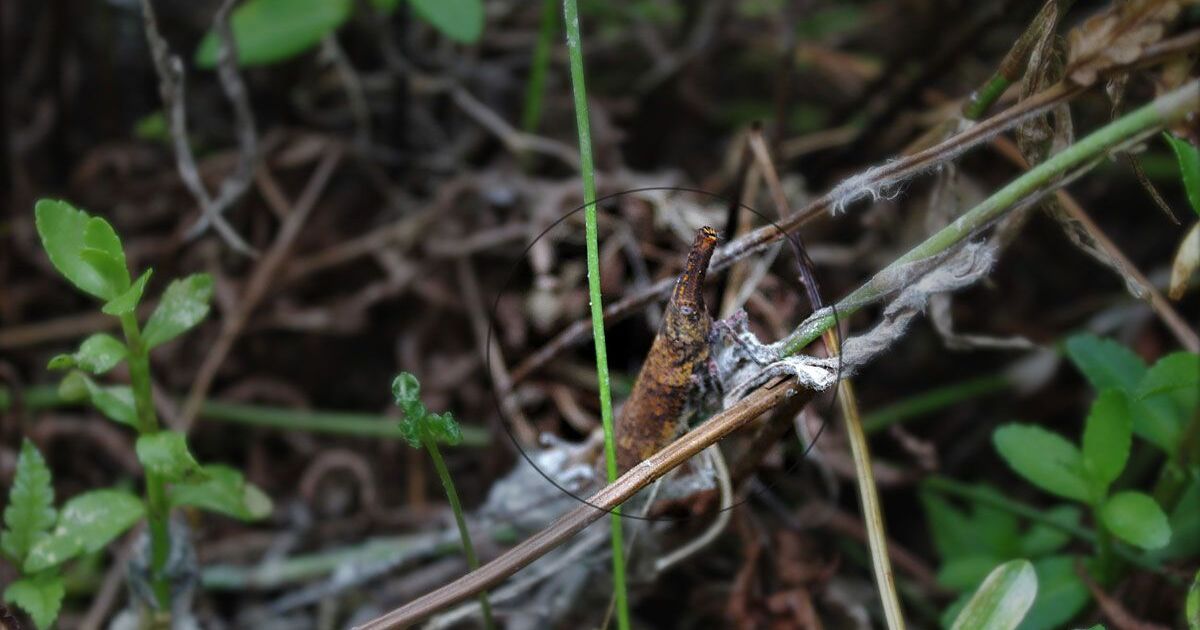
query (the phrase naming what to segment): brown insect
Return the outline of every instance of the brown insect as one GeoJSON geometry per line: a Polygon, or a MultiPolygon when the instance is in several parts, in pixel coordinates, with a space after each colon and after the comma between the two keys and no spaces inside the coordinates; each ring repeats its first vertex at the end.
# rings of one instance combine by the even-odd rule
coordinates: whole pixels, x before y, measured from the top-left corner
{"type": "Polygon", "coordinates": [[[693,384],[693,374],[708,361],[709,353],[708,338],[712,322],[704,302],[702,290],[707,269],[718,239],[717,231],[707,226],[699,230],[687,258],[684,270],[677,281],[656,336],[616,426],[617,459],[620,471],[624,472],[667,445],[683,432],[682,414],[693,384]]]}

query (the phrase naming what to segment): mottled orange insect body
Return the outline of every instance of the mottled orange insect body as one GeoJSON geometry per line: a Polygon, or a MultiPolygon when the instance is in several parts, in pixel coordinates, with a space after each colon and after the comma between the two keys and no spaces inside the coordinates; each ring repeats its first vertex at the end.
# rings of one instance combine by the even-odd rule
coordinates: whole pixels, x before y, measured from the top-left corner
{"type": "Polygon", "coordinates": [[[693,384],[693,374],[707,363],[709,355],[708,339],[712,322],[705,305],[702,291],[706,272],[719,236],[713,228],[705,226],[698,231],[682,273],[678,279],[656,336],[616,426],[617,457],[619,469],[624,472],[670,443],[684,431],[681,418],[693,384]]]}

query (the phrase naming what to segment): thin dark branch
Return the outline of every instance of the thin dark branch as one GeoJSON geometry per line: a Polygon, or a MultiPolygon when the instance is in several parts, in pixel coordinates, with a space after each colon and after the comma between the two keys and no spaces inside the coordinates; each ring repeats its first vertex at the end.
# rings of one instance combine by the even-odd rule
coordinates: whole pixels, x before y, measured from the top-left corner
{"type": "Polygon", "coordinates": [[[239,162],[234,172],[223,182],[215,200],[203,184],[189,140],[186,113],[186,95],[184,67],[180,57],[172,54],[168,44],[159,31],[156,17],[151,0],[142,0],[143,19],[148,43],[159,81],[159,89],[181,179],[200,207],[202,216],[188,232],[189,237],[197,236],[211,224],[220,236],[233,250],[246,255],[256,255],[252,247],[236,232],[223,216],[223,212],[242,197],[253,179],[256,157],[256,135],[255,126],[245,87],[236,68],[236,49],[229,24],[229,15],[236,0],[224,0],[217,13],[214,25],[220,42],[218,56],[218,75],[223,89],[233,105],[239,146],[239,162]]]}

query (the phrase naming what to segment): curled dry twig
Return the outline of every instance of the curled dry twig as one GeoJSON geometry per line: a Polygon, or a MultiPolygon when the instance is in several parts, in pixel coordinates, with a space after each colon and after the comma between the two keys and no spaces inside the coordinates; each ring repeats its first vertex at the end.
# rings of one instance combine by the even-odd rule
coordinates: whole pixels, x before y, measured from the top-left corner
{"type": "Polygon", "coordinates": [[[239,160],[234,172],[223,181],[216,197],[212,197],[201,178],[189,140],[186,116],[184,68],[180,58],[172,54],[166,41],[160,33],[151,0],[141,0],[146,35],[159,81],[159,87],[181,179],[200,207],[202,216],[188,231],[188,238],[196,237],[212,225],[223,240],[235,251],[248,255],[255,254],[254,250],[232,227],[222,214],[244,195],[253,179],[256,164],[257,140],[255,122],[245,86],[237,69],[236,46],[230,24],[230,14],[236,0],[224,0],[214,17],[214,27],[219,40],[217,70],[222,89],[234,108],[236,132],[239,146],[239,160]]]}

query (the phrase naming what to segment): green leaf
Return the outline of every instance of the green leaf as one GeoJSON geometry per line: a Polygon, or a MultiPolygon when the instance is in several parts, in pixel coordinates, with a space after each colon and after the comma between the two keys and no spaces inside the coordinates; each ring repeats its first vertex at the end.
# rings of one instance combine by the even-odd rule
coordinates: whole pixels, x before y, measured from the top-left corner
{"type": "MultiPolygon", "coordinates": [[[[354,0],[250,0],[239,5],[232,13],[231,25],[237,50],[238,63],[242,66],[266,65],[290,59],[317,45],[323,38],[332,33],[349,18],[354,0]]],[[[216,33],[210,30],[199,44],[194,61],[201,68],[210,69],[216,66],[219,44],[216,33]]]]}
{"type": "Polygon", "coordinates": [[[1180,390],[1195,392],[1200,391],[1200,355],[1183,351],[1170,354],[1162,358],[1150,368],[1136,388],[1136,398],[1143,399],[1180,390]]]}
{"type": "Polygon", "coordinates": [[[1091,500],[1088,482],[1083,474],[1081,453],[1075,445],[1058,435],[1034,425],[1009,424],[998,428],[993,435],[993,441],[999,453],[1016,472],[1038,487],[1058,496],[1087,503],[1091,500]]]}
{"type": "Polygon", "coordinates": [[[188,449],[184,434],[172,431],[160,431],[153,434],[139,436],[136,445],[136,452],[139,460],[147,471],[159,475],[169,483],[188,481],[193,482],[206,479],[203,471],[188,449]]]}
{"type": "Polygon", "coordinates": [[[207,274],[195,274],[172,281],[165,291],[159,304],[149,319],[143,332],[143,340],[148,350],[172,339],[198,324],[208,314],[213,288],[213,278],[207,274]]]}
{"type": "Polygon", "coordinates": [[[100,217],[90,217],[84,228],[83,245],[79,255],[97,270],[106,284],[109,297],[115,297],[126,291],[130,286],[130,277],[120,239],[109,223],[100,217]]]}
{"type": "Polygon", "coordinates": [[[1014,560],[998,566],[991,572],[960,613],[951,627],[956,630],[1009,630],[1017,627],[1033,603],[1038,587],[1038,580],[1032,564],[1026,560],[1014,560]]]}
{"type": "Polygon", "coordinates": [[[967,515],[957,509],[935,492],[923,490],[919,496],[925,511],[932,540],[939,556],[947,562],[953,559],[978,553],[972,529],[973,523],[967,515]]]}
{"type": "Polygon", "coordinates": [[[440,31],[444,36],[461,43],[469,44],[477,42],[481,35],[484,23],[484,8],[481,0],[410,0],[415,13],[440,31]]]}
{"type": "Polygon", "coordinates": [[[101,386],[80,371],[73,371],[67,375],[59,385],[59,393],[65,400],[75,400],[86,399],[105,416],[119,423],[138,428],[137,412],[132,390],[129,386],[101,386]]]}
{"type": "Polygon", "coordinates": [[[43,573],[38,575],[24,578],[11,583],[4,591],[4,601],[20,607],[31,617],[38,628],[49,628],[58,616],[65,593],[63,577],[49,573],[43,573]]]}
{"type": "MultiPolygon", "coordinates": [[[[1053,527],[1047,524],[1034,522],[1021,540],[1019,547],[1019,554],[1027,557],[1036,558],[1058,550],[1067,544],[1070,540],[1070,535],[1061,529],[1053,527]]],[[[1060,505],[1046,511],[1044,515],[1052,521],[1068,526],[1078,526],[1081,516],[1079,508],[1073,505],[1060,505]]]]}
{"type": "Polygon", "coordinates": [[[35,206],[36,226],[43,246],[55,268],[70,282],[80,290],[103,300],[110,300],[129,288],[129,277],[119,239],[107,222],[75,208],[65,201],[42,199],[35,206]]]}
{"type": "Polygon", "coordinates": [[[147,269],[126,291],[108,301],[102,308],[102,312],[109,315],[120,316],[134,311],[140,302],[146,285],[152,273],[152,269],[147,269]]]}
{"type": "Polygon", "coordinates": [[[1091,334],[1079,334],[1067,339],[1066,346],[1068,357],[1085,376],[1097,391],[1105,389],[1114,388],[1130,391],[1138,385],[1146,371],[1145,363],[1127,347],[1109,339],[1103,339],[1091,334]]]}
{"type": "Polygon", "coordinates": [[[1068,622],[1082,611],[1091,599],[1090,593],[1075,571],[1076,558],[1066,555],[1043,558],[1035,561],[1034,566],[1038,582],[1038,593],[1033,605],[1020,625],[1020,630],[1050,630],[1065,627],[1068,622]]]}
{"type": "Polygon", "coordinates": [[[103,333],[97,333],[88,337],[81,345],[78,351],[72,355],[60,354],[51,359],[47,369],[56,370],[68,369],[77,367],[93,374],[99,375],[109,371],[127,357],[128,351],[123,343],[110,335],[103,333]]]}
{"type": "Polygon", "coordinates": [[[109,489],[88,492],[73,498],[61,510],[56,527],[50,535],[42,538],[34,545],[24,563],[24,573],[34,573],[61,564],[82,553],[92,553],[101,549],[136,523],[144,516],[145,511],[141,500],[130,492],[109,489]]]}
{"type": "Polygon", "coordinates": [[[957,592],[972,592],[1003,559],[990,555],[983,554],[962,556],[944,562],[937,572],[936,579],[939,585],[957,592]]]}
{"type": "Polygon", "coordinates": [[[445,412],[441,414],[428,414],[426,417],[426,429],[432,437],[434,439],[440,442],[451,446],[455,446],[461,444],[463,437],[461,429],[459,425],[450,412],[445,412]]]}
{"type": "MultiPolygon", "coordinates": [[[[1012,557],[1018,552],[1020,541],[1017,522],[1013,515],[980,503],[970,505],[969,511],[960,511],[933,492],[922,492],[920,496],[926,512],[935,546],[943,560],[948,561],[958,557],[987,555],[997,559],[985,568],[989,570],[1000,560],[1012,557]]],[[[1000,495],[995,488],[983,484],[975,486],[979,492],[992,495],[1000,495]]],[[[979,581],[986,575],[985,571],[978,576],[979,581]]],[[[978,584],[978,580],[966,586],[973,587],[978,584]]]]}
{"type": "Polygon", "coordinates": [[[372,0],[372,3],[376,9],[385,15],[389,15],[394,12],[400,3],[400,0],[372,0]]]}
{"type": "Polygon", "coordinates": [[[1135,433],[1173,455],[1179,447],[1185,425],[1200,406],[1200,355],[1184,352],[1176,352],[1162,358],[1149,369],[1136,387],[1132,405],[1135,433]]]}
{"type": "Polygon", "coordinates": [[[1149,558],[1159,562],[1170,559],[1182,559],[1200,556],[1200,477],[1195,477],[1185,490],[1168,519],[1172,534],[1171,540],[1166,547],[1147,554],[1149,558]]]}
{"type": "Polygon", "coordinates": [[[1189,630],[1200,630],[1200,571],[1198,571],[1189,589],[1185,606],[1185,613],[1189,630]]]}
{"type": "Polygon", "coordinates": [[[5,530],[0,534],[0,548],[16,564],[23,562],[29,550],[35,543],[55,522],[54,497],[51,474],[42,456],[33,443],[27,439],[23,441],[11,487],[8,494],[8,504],[4,511],[5,530]]]}
{"type": "Polygon", "coordinates": [[[1129,543],[1144,549],[1156,549],[1164,547],[1171,541],[1171,529],[1167,517],[1153,498],[1141,492],[1125,491],[1116,494],[1109,498],[1101,508],[1100,515],[1104,523],[1115,536],[1129,543]]]}
{"type": "Polygon", "coordinates": [[[169,499],[172,507],[191,506],[246,521],[258,520],[267,516],[272,512],[272,503],[269,497],[255,486],[244,481],[242,474],[236,470],[222,465],[208,465],[203,468],[208,480],[198,483],[176,484],[169,489],[169,499]]]}
{"type": "Polygon", "coordinates": [[[1124,470],[1131,446],[1132,430],[1132,419],[1126,395],[1119,389],[1104,389],[1093,404],[1085,425],[1082,441],[1083,467],[1090,479],[1095,484],[1097,497],[1106,495],[1108,487],[1124,470]]]}
{"type": "Polygon", "coordinates": [[[1200,216],[1200,150],[1188,142],[1164,131],[1164,136],[1173,149],[1179,164],[1180,174],[1189,202],[1196,214],[1200,216]]]}

